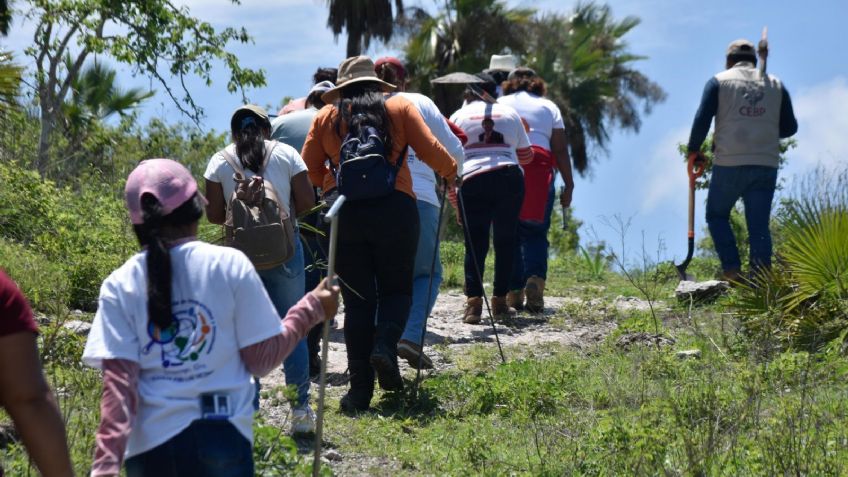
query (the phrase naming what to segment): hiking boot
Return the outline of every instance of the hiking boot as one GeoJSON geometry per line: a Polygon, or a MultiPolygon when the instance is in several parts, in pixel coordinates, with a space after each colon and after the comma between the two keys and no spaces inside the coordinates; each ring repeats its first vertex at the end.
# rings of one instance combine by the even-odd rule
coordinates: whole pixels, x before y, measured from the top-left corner
{"type": "Polygon", "coordinates": [[[507,305],[507,301],[506,297],[501,297],[493,296],[490,302],[493,318],[499,320],[507,320],[515,317],[517,313],[515,309],[507,305]]]}
{"type": "Polygon", "coordinates": [[[506,296],[506,305],[518,311],[525,309],[524,308],[524,292],[523,288],[518,290],[509,291],[506,296]]]}
{"type": "Polygon", "coordinates": [[[397,364],[397,360],[383,344],[377,342],[370,357],[370,362],[376,373],[379,384],[382,389],[388,391],[401,391],[403,388],[403,381],[397,364]]]}
{"type": "Polygon", "coordinates": [[[525,308],[531,313],[541,313],[544,309],[544,298],[545,281],[543,278],[533,275],[527,279],[524,291],[526,296],[526,301],[525,308]]]}
{"type": "Polygon", "coordinates": [[[306,404],[300,407],[296,407],[292,409],[291,434],[296,435],[307,435],[315,433],[316,418],[314,413],[309,405],[306,404]]]}
{"type": "Polygon", "coordinates": [[[477,324],[481,322],[482,318],[482,309],[483,301],[482,297],[468,297],[466,304],[463,321],[467,324],[477,324]]]}
{"type": "Polygon", "coordinates": [[[353,414],[368,410],[373,393],[374,387],[374,371],[368,360],[349,360],[350,384],[350,388],[346,394],[340,399],[340,408],[344,413],[353,414]]]}
{"type": "Polygon", "coordinates": [[[410,366],[415,369],[419,369],[419,363],[421,364],[420,369],[433,369],[433,364],[431,360],[423,351],[418,344],[407,340],[400,340],[397,347],[398,357],[405,359],[410,366]]]}

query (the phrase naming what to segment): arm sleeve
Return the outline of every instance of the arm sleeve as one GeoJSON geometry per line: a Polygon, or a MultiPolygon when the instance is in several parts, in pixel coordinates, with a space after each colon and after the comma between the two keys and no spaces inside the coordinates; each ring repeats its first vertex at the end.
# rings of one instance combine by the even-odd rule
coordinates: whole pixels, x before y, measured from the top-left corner
{"type": "Polygon", "coordinates": [[[705,86],[703,93],[701,102],[694,119],[687,148],[689,152],[700,151],[700,148],[709,131],[712,120],[716,113],[718,105],[718,99],[719,83],[715,78],[711,78],[705,86]]]}
{"type": "Polygon", "coordinates": [[[422,111],[422,115],[430,130],[433,134],[456,162],[458,171],[461,171],[461,167],[465,157],[463,145],[459,138],[453,131],[447,120],[441,114],[435,104],[430,101],[427,104],[426,111],[422,111]]]}
{"type": "Polygon", "coordinates": [[[37,332],[37,328],[33,316],[31,308],[23,294],[16,285],[4,272],[0,271],[0,336],[4,336],[23,331],[37,332]]]}
{"type": "Polygon", "coordinates": [[[406,138],[409,144],[420,158],[443,178],[451,178],[457,174],[457,163],[433,134],[415,107],[409,101],[404,99],[403,113],[401,116],[404,123],[403,126],[406,133],[406,138]]]}
{"type": "Polygon", "coordinates": [[[105,475],[119,475],[127,443],[137,411],[138,401],[138,390],[139,364],[130,361],[117,359],[103,360],[103,390],[100,406],[101,414],[100,423],[95,436],[95,450],[91,473],[92,476],[105,475]]]}
{"type": "Polygon", "coordinates": [[[82,359],[86,365],[100,369],[104,360],[119,359],[140,362],[140,344],[133,317],[129,315],[122,305],[116,279],[111,276],[102,284],[97,309],[83,354],[82,359]]]}
{"type": "Polygon", "coordinates": [[[219,172],[219,167],[220,161],[224,160],[220,152],[217,152],[211,156],[208,163],[203,176],[206,179],[213,182],[222,183],[219,172]]]}
{"type": "Polygon", "coordinates": [[[785,88],[782,88],[782,97],[779,124],[779,138],[785,138],[790,137],[796,133],[798,129],[798,124],[794,112],[790,96],[788,92],[785,88]]]}
{"type": "Polygon", "coordinates": [[[326,127],[325,122],[326,115],[319,112],[313,121],[304,143],[302,150],[302,158],[307,168],[310,180],[314,187],[324,188],[324,177],[331,173],[325,163],[329,158],[321,142],[321,137],[324,133],[326,127]]]}
{"type": "Polygon", "coordinates": [[[240,354],[249,372],[256,376],[264,376],[277,367],[291,352],[300,340],[308,333],[311,328],[322,321],[324,317],[324,312],[319,300],[310,291],[298,303],[289,310],[282,324],[283,328],[281,333],[273,337],[241,349],[240,354]]]}

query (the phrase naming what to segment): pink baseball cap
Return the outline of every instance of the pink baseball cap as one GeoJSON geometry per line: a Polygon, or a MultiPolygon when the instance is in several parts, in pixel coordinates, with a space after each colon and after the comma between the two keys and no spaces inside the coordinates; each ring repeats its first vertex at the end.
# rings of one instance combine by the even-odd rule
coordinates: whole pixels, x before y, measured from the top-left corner
{"type": "MultiPolygon", "coordinates": [[[[125,197],[132,224],[143,224],[143,217],[141,199],[144,194],[152,194],[160,203],[165,214],[169,214],[194,196],[198,192],[197,183],[189,171],[182,165],[170,159],[157,159],[142,160],[128,177],[125,188],[125,197]]],[[[208,203],[205,198],[199,194],[204,203],[208,203]]]]}

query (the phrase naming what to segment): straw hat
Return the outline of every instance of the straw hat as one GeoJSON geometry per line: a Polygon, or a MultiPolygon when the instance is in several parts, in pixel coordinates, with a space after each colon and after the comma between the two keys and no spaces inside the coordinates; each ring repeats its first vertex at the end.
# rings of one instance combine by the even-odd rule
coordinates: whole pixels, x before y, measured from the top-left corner
{"type": "Polygon", "coordinates": [[[384,92],[390,92],[395,90],[395,86],[379,79],[375,74],[375,67],[373,62],[367,55],[348,58],[341,63],[338,69],[337,85],[322,95],[321,99],[326,103],[332,103],[339,98],[341,89],[349,85],[359,82],[374,82],[378,83],[384,92]]]}

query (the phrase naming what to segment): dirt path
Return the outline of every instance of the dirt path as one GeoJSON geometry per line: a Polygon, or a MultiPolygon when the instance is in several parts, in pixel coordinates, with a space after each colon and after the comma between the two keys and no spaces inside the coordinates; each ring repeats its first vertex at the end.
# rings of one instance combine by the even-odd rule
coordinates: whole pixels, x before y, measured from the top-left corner
{"type": "MultiPolygon", "coordinates": [[[[508,323],[497,323],[498,334],[503,347],[508,348],[524,345],[538,345],[551,343],[581,349],[595,345],[605,338],[616,326],[613,322],[604,320],[588,323],[577,323],[565,317],[557,317],[558,326],[551,325],[551,320],[565,303],[575,300],[558,297],[546,297],[546,308],[544,314],[534,315],[522,313],[508,323]]],[[[425,352],[433,359],[436,373],[450,369],[456,365],[443,358],[442,350],[447,349],[450,353],[461,352],[475,344],[490,343],[495,347],[495,335],[484,310],[484,322],[475,326],[462,323],[465,296],[458,292],[446,292],[440,294],[429,321],[425,343],[425,352]]],[[[328,395],[336,397],[341,395],[347,387],[347,364],[342,327],[344,319],[342,309],[336,317],[336,326],[331,330],[328,365],[328,395]]],[[[330,463],[337,475],[367,475],[373,473],[375,468],[384,469],[389,476],[394,463],[366,456],[343,455],[331,454],[330,463]]],[[[273,397],[269,399],[263,398],[262,411],[267,424],[288,428],[289,410],[283,399],[273,397]]],[[[263,389],[271,389],[284,383],[283,371],[278,369],[262,380],[263,389]]],[[[312,441],[298,439],[298,445],[304,453],[311,452],[312,441]]],[[[401,372],[407,377],[414,372],[401,360],[401,372]]],[[[316,386],[313,386],[313,405],[315,404],[316,386]]]]}

